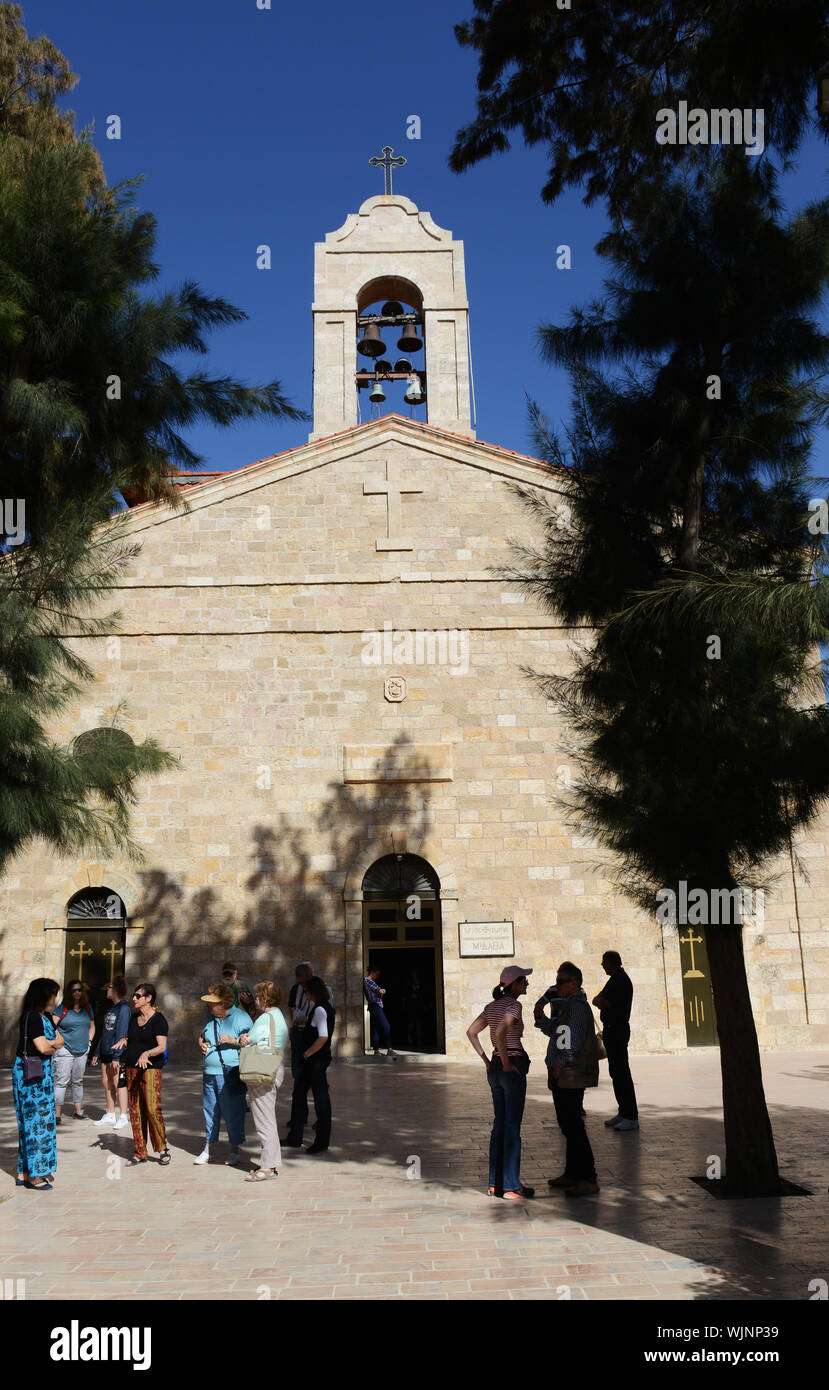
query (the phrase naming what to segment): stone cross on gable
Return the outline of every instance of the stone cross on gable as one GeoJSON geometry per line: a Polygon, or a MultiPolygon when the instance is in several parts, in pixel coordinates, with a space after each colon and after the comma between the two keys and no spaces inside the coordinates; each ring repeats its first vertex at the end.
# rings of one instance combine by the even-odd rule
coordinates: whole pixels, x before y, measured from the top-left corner
{"type": "Polygon", "coordinates": [[[399,538],[402,528],[402,497],[404,493],[417,494],[423,491],[422,487],[404,486],[398,481],[398,463],[387,461],[385,465],[386,475],[385,482],[364,481],[363,486],[364,495],[385,495],[387,502],[387,537],[377,538],[375,543],[377,551],[413,550],[412,541],[399,538]]]}
{"type": "Polygon", "coordinates": [[[406,157],[393,155],[393,147],[385,146],[382,150],[382,158],[377,156],[370,158],[369,162],[371,166],[375,167],[379,166],[383,167],[385,184],[384,195],[392,195],[392,167],[401,166],[407,163],[406,157]]]}

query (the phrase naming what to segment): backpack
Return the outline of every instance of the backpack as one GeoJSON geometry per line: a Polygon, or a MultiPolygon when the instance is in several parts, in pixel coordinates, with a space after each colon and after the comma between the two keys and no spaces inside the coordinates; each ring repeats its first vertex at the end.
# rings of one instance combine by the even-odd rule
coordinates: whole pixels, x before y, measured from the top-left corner
{"type": "MultiPolygon", "coordinates": [[[[58,1027],[60,1023],[70,1010],[69,1008],[64,1008],[59,1017],[55,1026],[58,1027]]],[[[94,1021],[94,1016],[88,1003],[85,1007],[88,1015],[91,1021],[94,1021]]]]}

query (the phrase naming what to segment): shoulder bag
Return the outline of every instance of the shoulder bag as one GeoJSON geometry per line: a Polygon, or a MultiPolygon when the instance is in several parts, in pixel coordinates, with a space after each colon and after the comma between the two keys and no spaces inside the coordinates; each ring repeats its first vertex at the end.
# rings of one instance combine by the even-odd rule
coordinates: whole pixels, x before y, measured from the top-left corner
{"type": "Polygon", "coordinates": [[[31,1056],[27,1055],[28,1011],[24,1025],[24,1048],[22,1061],[23,1065],[23,1076],[24,1082],[28,1082],[42,1079],[44,1075],[42,1056],[38,1054],[31,1056]]]}
{"type": "Polygon", "coordinates": [[[229,1046],[229,1044],[221,1045],[219,1041],[218,1021],[214,1016],[213,1020],[215,1045],[221,1065],[225,1084],[229,1095],[239,1095],[245,1093],[245,1084],[241,1081],[239,1065],[228,1068],[225,1064],[222,1052],[222,1046],[229,1046]]]}
{"type": "Polygon", "coordinates": [[[261,1044],[250,1044],[240,1050],[239,1072],[241,1080],[247,1085],[273,1085],[283,1061],[284,1047],[277,1048],[275,1042],[275,1021],[273,1013],[269,1012],[270,1032],[270,1047],[266,1048],[261,1044]]]}

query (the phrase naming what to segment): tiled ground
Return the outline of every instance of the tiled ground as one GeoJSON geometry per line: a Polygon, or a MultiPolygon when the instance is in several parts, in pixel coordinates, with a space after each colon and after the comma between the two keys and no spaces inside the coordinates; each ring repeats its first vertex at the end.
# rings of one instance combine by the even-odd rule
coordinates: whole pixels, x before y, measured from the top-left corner
{"type": "MultiPolygon", "coordinates": [[[[548,1193],[545,1178],[561,1171],[561,1141],[539,1064],[531,1072],[525,1123],[522,1176],[540,1195],[516,1208],[485,1196],[490,1100],[482,1067],[443,1059],[338,1063],[331,1068],[335,1145],[325,1158],[289,1152],[277,1180],[257,1186],[243,1184],[242,1173],[219,1164],[196,1168],[191,1161],[202,1146],[199,1074],[172,1065],[164,1077],[165,1110],[173,1163],[130,1168],[117,1160],[132,1155],[130,1132],[101,1138],[91,1124],[66,1119],[59,1132],[59,1170],[54,1192],[40,1194],[13,1187],[16,1135],[8,1068],[0,1076],[4,1103],[0,1112],[0,1279],[26,1279],[26,1298],[149,1299],[562,1299],[808,1299],[810,1280],[829,1278],[827,1096],[829,1053],[769,1053],[763,1067],[782,1172],[815,1195],[774,1201],[716,1201],[687,1180],[722,1150],[718,1054],[706,1050],[684,1055],[636,1058],[633,1067],[642,1111],[640,1132],[618,1136],[600,1123],[615,1110],[605,1068],[599,1091],[587,1094],[588,1125],[602,1188],[600,1196],[577,1201],[548,1193]]],[[[87,1073],[89,1112],[99,1115],[100,1078],[87,1073]]]]}

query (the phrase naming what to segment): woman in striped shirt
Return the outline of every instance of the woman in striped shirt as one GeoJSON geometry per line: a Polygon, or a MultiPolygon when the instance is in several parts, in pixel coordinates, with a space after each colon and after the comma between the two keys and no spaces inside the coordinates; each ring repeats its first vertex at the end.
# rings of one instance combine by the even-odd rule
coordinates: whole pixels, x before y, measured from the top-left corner
{"type": "Polygon", "coordinates": [[[522,1045],[523,1022],[520,996],[527,992],[530,969],[511,965],[502,971],[499,984],[493,991],[493,999],[467,1029],[467,1035],[473,1047],[485,1064],[493,1101],[494,1119],[490,1142],[488,1194],[511,1200],[534,1196],[534,1189],[525,1186],[520,1182],[521,1126],[526,1093],[526,1076],[531,1062],[522,1045]],[[488,1026],[490,1030],[492,1056],[488,1060],[478,1037],[488,1026]]]}

